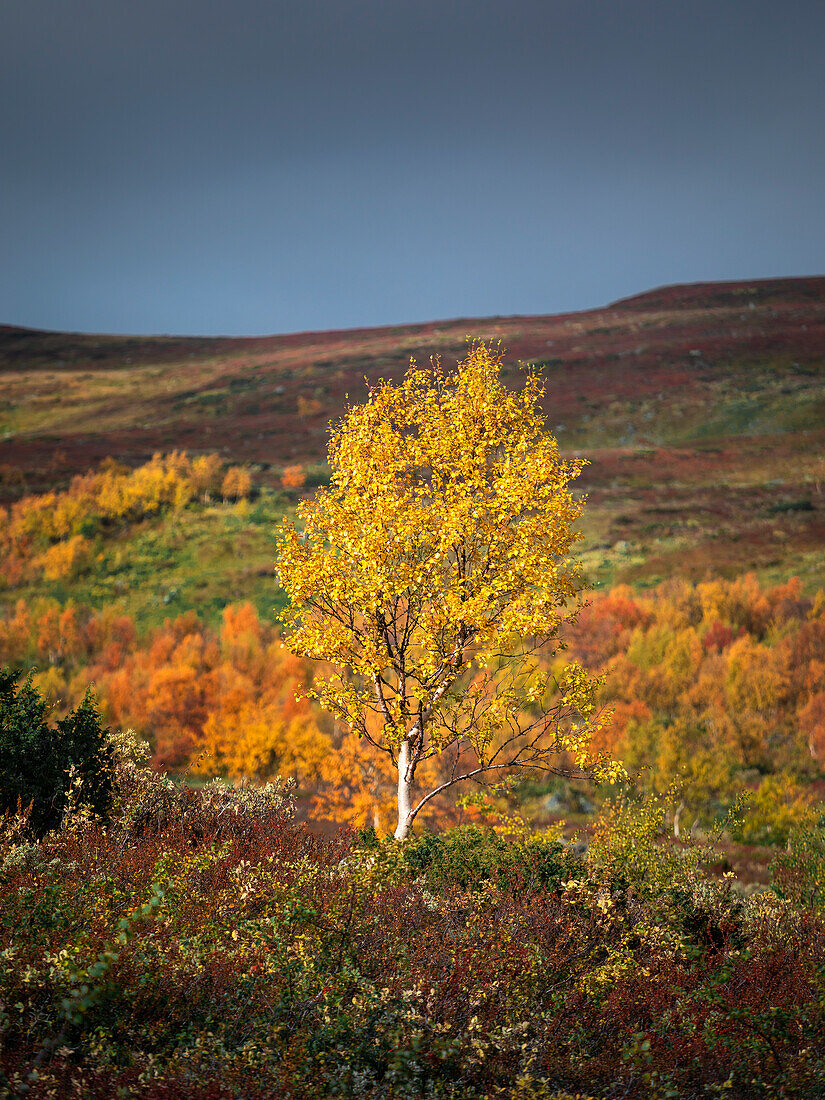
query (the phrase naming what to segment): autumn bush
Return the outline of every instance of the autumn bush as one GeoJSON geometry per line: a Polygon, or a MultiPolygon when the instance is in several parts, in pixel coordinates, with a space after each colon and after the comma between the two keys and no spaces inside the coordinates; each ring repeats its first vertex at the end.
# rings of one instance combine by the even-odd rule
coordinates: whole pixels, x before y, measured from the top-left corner
{"type": "Polygon", "coordinates": [[[284,489],[299,489],[306,483],[307,477],[304,467],[300,464],[294,464],[284,467],[281,477],[281,483],[284,489]]]}
{"type": "Polygon", "coordinates": [[[252,486],[252,480],[249,471],[239,466],[232,466],[227,471],[221,483],[221,492],[224,498],[237,501],[248,496],[252,486]]]}
{"type": "Polygon", "coordinates": [[[95,682],[106,720],[117,729],[135,728],[151,745],[156,765],[183,769],[205,752],[202,770],[232,778],[266,778],[279,772],[307,780],[315,777],[330,746],[309,703],[294,698],[307,681],[307,666],[281,648],[275,628],[262,623],[251,605],[242,603],[225,608],[217,631],[191,611],[171,619],[139,640],[134,621],[110,608],[99,613],[46,600],[35,607],[19,600],[12,615],[0,619],[0,662],[14,662],[34,668],[33,685],[63,712],[73,706],[91,679],[95,682]]]}
{"type": "Polygon", "coordinates": [[[527,850],[566,860],[551,842],[526,845],[480,830],[400,844],[343,831],[323,840],[293,820],[289,789],[178,788],[142,767],[139,746],[127,741],[117,746],[118,802],[108,823],[75,814],[35,844],[6,831],[0,841],[0,1095],[113,1097],[331,1097],[536,1098],[595,1097],[818,1097],[825,1086],[825,1059],[820,1042],[825,1024],[825,924],[803,900],[782,899],[773,892],[744,897],[727,880],[708,881],[689,844],[674,850],[659,806],[616,807],[601,842],[542,881],[527,850]],[[427,874],[460,858],[462,846],[477,853],[437,880],[427,874]]]}
{"type": "Polygon", "coordinates": [[[4,587],[14,588],[26,580],[42,575],[52,581],[71,579],[90,566],[94,549],[93,539],[107,526],[133,523],[162,512],[184,509],[199,497],[205,500],[219,493],[235,501],[248,497],[252,491],[251,473],[244,467],[234,466],[225,471],[223,461],[217,453],[190,458],[185,452],[155,453],[151,460],[133,470],[109,458],[97,469],[73,478],[67,490],[24,496],[6,508],[0,506],[0,575],[4,587]]]}

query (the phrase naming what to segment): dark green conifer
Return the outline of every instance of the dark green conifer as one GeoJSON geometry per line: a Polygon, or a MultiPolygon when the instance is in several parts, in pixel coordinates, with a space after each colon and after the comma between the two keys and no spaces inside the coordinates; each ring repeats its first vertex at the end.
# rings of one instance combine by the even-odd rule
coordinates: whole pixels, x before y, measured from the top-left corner
{"type": "Polygon", "coordinates": [[[0,670],[0,814],[14,813],[18,808],[28,813],[28,831],[38,838],[59,827],[67,806],[73,781],[75,801],[104,816],[111,804],[113,780],[109,730],[102,727],[99,709],[90,688],[74,711],[51,727],[46,718],[47,706],[29,677],[18,687],[19,673],[6,669],[0,670]]]}

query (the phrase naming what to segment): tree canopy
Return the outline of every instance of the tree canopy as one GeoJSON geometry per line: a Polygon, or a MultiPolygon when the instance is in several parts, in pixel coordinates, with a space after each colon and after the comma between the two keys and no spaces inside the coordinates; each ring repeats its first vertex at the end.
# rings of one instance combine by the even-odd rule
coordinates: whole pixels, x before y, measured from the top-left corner
{"type": "Polygon", "coordinates": [[[594,681],[579,665],[537,661],[541,651],[557,650],[560,625],[572,612],[582,583],[570,554],[583,504],[569,489],[585,462],[562,460],[556,440],[545,428],[539,379],[529,369],[521,392],[510,391],[500,382],[501,350],[476,341],[452,372],[435,359],[425,369],[412,362],[400,385],[381,382],[332,429],[329,447],[330,486],[299,506],[299,527],[286,521],[281,529],[278,570],[290,604],[282,616],[288,646],[297,654],[332,663],[316,680],[314,695],[344,725],[388,754],[398,771],[398,838],[405,838],[418,811],[435,795],[461,781],[505,775],[525,768],[582,774],[610,766],[591,757],[588,746],[595,723],[594,681]],[[416,771],[428,761],[427,788],[414,797],[416,771]]]}

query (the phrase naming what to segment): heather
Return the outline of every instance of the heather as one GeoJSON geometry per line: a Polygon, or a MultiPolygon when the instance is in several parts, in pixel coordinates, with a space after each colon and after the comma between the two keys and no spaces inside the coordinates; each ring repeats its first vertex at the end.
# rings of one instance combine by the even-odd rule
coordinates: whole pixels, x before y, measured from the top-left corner
{"type": "Polygon", "coordinates": [[[214,784],[195,792],[145,768],[135,747],[121,738],[116,743],[116,800],[105,819],[76,806],[57,829],[35,842],[22,818],[8,818],[1,843],[0,983],[3,1087],[10,1096],[266,1097],[454,1097],[819,1096],[825,1086],[823,981],[825,973],[822,879],[825,856],[821,831],[792,837],[804,859],[779,861],[773,890],[744,894],[731,874],[719,880],[704,873],[712,853],[702,845],[669,841],[664,802],[611,803],[584,855],[551,836],[465,824],[438,835],[420,832],[404,844],[345,828],[323,839],[294,820],[288,784],[238,790],[214,784]]]}

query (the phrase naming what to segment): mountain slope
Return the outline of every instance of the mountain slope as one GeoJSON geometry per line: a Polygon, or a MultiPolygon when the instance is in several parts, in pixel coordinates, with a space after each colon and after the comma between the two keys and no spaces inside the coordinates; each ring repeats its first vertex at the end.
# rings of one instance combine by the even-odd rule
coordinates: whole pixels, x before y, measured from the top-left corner
{"type": "Polygon", "coordinates": [[[157,451],[221,452],[228,460],[258,465],[258,482],[275,484],[282,464],[323,460],[328,422],[339,415],[347,400],[361,400],[368,380],[400,377],[410,359],[439,354],[448,361],[461,357],[467,336],[501,341],[507,351],[505,380],[519,386],[519,361],[535,364],[546,381],[548,419],[564,450],[590,458],[580,485],[590,496],[583,549],[586,567],[595,581],[653,582],[676,573],[692,576],[754,568],[770,580],[798,571],[807,587],[825,583],[821,552],[825,532],[825,277],[666,287],[587,312],[560,315],[463,320],[394,327],[241,339],[95,336],[0,328],[0,458],[5,498],[66,484],[71,476],[110,455],[135,466],[157,451]]]}

